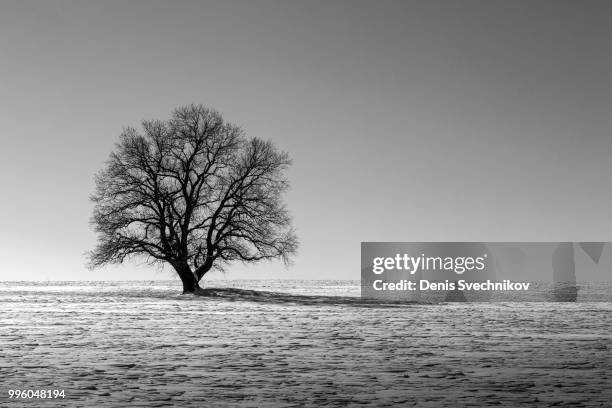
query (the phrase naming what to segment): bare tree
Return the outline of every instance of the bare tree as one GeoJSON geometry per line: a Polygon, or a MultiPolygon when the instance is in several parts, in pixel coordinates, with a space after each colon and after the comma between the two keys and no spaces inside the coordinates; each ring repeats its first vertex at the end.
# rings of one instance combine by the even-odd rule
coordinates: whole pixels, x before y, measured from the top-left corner
{"type": "Polygon", "coordinates": [[[281,197],[289,185],[285,173],[291,161],[287,153],[278,151],[270,142],[247,137],[240,128],[224,121],[219,112],[200,106],[189,105],[176,110],[169,121],[143,121],[141,132],[133,128],[125,129],[103,169],[95,176],[96,189],[91,199],[94,203],[92,223],[98,235],[98,244],[90,254],[90,267],[122,262],[131,257],[142,257],[150,263],[170,263],[182,281],[184,293],[198,291],[201,278],[210,270],[221,269],[231,261],[255,262],[266,259],[280,258],[287,262],[297,247],[297,238],[291,226],[291,219],[281,197]]]}

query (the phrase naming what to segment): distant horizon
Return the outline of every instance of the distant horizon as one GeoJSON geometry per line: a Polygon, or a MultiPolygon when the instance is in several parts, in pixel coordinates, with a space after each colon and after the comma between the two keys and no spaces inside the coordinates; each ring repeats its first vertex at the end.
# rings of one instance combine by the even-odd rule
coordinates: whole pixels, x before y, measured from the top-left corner
{"type": "MultiPolygon", "coordinates": [[[[358,282],[362,281],[359,279],[331,279],[287,278],[230,278],[224,279],[214,278],[212,279],[204,279],[200,282],[205,286],[206,282],[225,281],[297,281],[323,281],[327,282],[331,281],[358,282]]],[[[0,280],[0,283],[13,282],[175,282],[180,285],[180,280],[178,277],[175,279],[135,279],[113,280],[0,280]]],[[[612,281],[586,280],[579,280],[575,283],[579,286],[581,283],[608,284],[612,284],[612,281]]],[[[542,283],[555,283],[551,280],[526,280],[527,282],[542,283]]],[[[498,279],[492,279],[492,281],[502,280],[502,278],[498,279]]]]}
{"type": "MultiPolygon", "coordinates": [[[[180,285],[180,280],[178,277],[175,279],[144,279],[102,280],[43,280],[0,280],[0,282],[176,282],[180,285]]],[[[206,282],[217,281],[232,281],[267,280],[271,281],[276,280],[299,281],[354,281],[359,282],[359,279],[330,279],[288,278],[232,278],[222,279],[218,278],[206,279],[206,278],[201,281],[202,284],[206,284],[206,282]]]]}

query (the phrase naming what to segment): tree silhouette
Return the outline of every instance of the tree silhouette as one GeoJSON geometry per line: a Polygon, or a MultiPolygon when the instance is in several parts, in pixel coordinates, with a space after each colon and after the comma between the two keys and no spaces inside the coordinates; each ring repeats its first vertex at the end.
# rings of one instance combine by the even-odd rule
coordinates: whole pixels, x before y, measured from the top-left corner
{"type": "Polygon", "coordinates": [[[224,121],[218,112],[199,105],[177,108],[168,121],[143,121],[141,132],[133,128],[125,129],[104,167],[95,177],[96,190],[91,199],[94,203],[92,223],[98,236],[98,244],[89,256],[91,268],[121,262],[132,257],[143,257],[148,263],[170,263],[182,281],[184,293],[198,291],[201,278],[212,269],[221,269],[231,261],[255,262],[266,259],[280,258],[287,262],[297,247],[297,238],[291,226],[291,219],[281,197],[289,185],[285,173],[291,161],[287,153],[278,151],[269,141],[247,137],[240,128],[224,121]]]}

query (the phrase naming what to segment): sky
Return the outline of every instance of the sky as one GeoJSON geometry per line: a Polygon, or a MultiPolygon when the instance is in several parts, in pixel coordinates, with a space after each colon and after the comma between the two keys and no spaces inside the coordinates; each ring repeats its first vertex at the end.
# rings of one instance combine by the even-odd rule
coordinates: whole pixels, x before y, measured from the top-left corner
{"type": "Polygon", "coordinates": [[[289,174],[292,186],[286,197],[301,244],[291,267],[278,262],[251,266],[235,265],[210,278],[360,279],[360,241],[612,241],[612,3],[608,1],[495,1],[387,1],[259,1],[37,1],[7,0],[0,2],[0,174],[3,192],[0,197],[0,280],[36,280],[173,279],[173,271],[131,264],[88,271],[84,254],[96,244],[90,221],[94,174],[103,165],[124,127],[138,125],[143,119],[166,119],[177,106],[198,102],[221,111],[226,120],[242,126],[248,135],[271,140],[295,160],[289,174]]]}

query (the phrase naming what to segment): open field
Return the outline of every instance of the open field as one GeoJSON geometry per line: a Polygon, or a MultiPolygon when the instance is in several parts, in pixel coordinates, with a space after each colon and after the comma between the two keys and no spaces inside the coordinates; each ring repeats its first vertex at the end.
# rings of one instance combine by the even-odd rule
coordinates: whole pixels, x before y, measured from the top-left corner
{"type": "Polygon", "coordinates": [[[608,406],[612,398],[612,303],[474,303],[427,305],[362,305],[352,302],[331,302],[322,295],[359,296],[358,282],[226,281],[214,285],[309,295],[304,298],[272,294],[260,302],[234,290],[221,291],[219,297],[207,298],[179,295],[177,282],[89,283],[0,283],[0,406],[143,406],[345,406],[466,406],[491,405],[514,406],[608,406]],[[65,400],[8,400],[8,389],[64,389],[65,400]]]}

